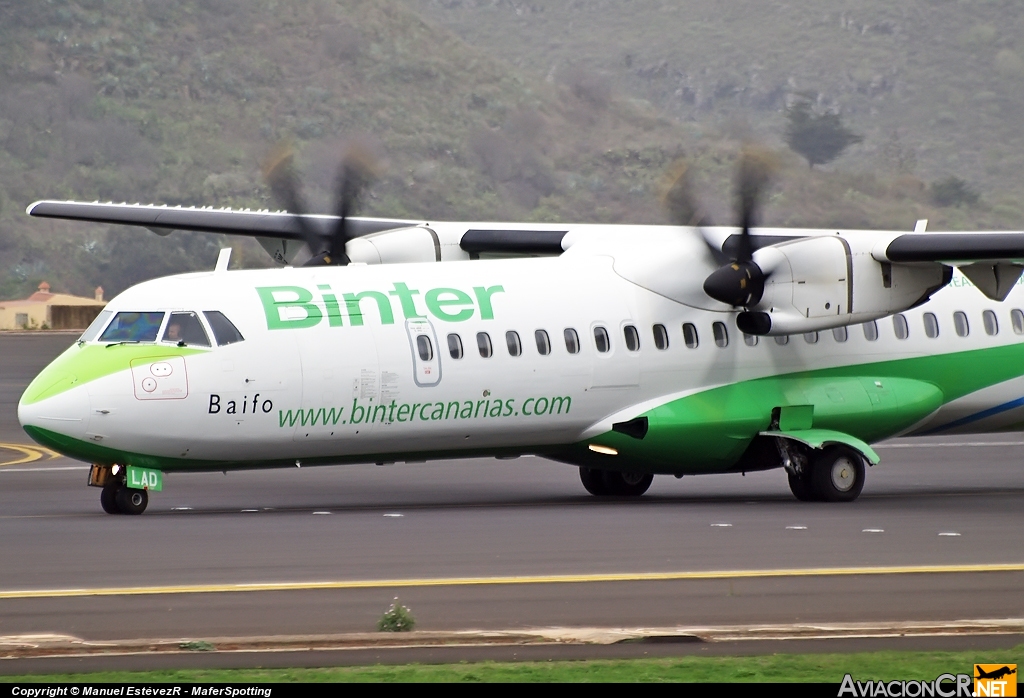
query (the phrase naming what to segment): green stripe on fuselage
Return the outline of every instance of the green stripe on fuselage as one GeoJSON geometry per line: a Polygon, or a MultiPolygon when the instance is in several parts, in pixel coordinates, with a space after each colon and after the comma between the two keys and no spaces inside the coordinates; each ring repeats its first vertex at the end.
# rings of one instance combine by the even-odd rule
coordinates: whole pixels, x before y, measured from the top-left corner
{"type": "Polygon", "coordinates": [[[22,404],[32,404],[61,393],[71,388],[123,370],[129,370],[133,359],[150,358],[157,360],[163,358],[194,355],[208,350],[172,345],[144,344],[114,344],[109,346],[100,344],[80,344],[75,343],[40,372],[27,388],[21,398],[22,404]]]}
{"type": "Polygon", "coordinates": [[[769,428],[775,406],[814,405],[813,427],[838,431],[871,443],[898,434],[929,416],[945,403],[1024,374],[1024,343],[1008,346],[791,373],[729,384],[670,401],[636,416],[648,417],[648,433],[642,440],[617,432],[607,432],[573,447],[564,459],[592,466],[676,473],[721,472],[736,464],[756,434],[769,428]],[[617,449],[618,455],[610,458],[586,450],[591,443],[617,449]]]}

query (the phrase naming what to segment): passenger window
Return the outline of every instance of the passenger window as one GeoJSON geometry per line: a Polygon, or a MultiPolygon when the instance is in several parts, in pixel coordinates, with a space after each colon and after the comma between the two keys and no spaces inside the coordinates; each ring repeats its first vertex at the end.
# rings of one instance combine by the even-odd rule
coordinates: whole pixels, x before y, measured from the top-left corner
{"type": "Polygon", "coordinates": [[[476,335],[479,352],[482,358],[489,358],[493,355],[493,350],[490,337],[486,332],[481,332],[476,335]]]}
{"type": "Polygon", "coordinates": [[[462,359],[464,354],[461,338],[458,334],[452,333],[447,336],[447,341],[450,355],[452,359],[462,359]]]}
{"type": "Polygon", "coordinates": [[[433,358],[433,350],[432,343],[427,335],[419,335],[416,339],[417,351],[421,360],[426,361],[431,361],[433,358]]]}
{"type": "Polygon", "coordinates": [[[210,347],[210,341],[196,313],[192,312],[171,313],[161,341],[174,343],[183,346],[188,345],[210,347]]]}
{"type": "Polygon", "coordinates": [[[805,333],[804,332],[803,336],[806,343],[810,344],[814,344],[818,342],[819,336],[818,331],[811,332],[805,333]]]}
{"type": "Polygon", "coordinates": [[[789,342],[789,335],[781,335],[779,336],[775,336],[775,340],[776,344],[780,346],[786,346],[789,342]]]}
{"type": "Polygon", "coordinates": [[[969,333],[969,325],[967,317],[965,313],[961,311],[956,311],[954,314],[954,323],[956,334],[961,337],[966,337],[969,333]]]}
{"type": "Polygon", "coordinates": [[[102,334],[99,341],[110,342],[155,342],[164,316],[164,312],[118,312],[102,334]]]}
{"type": "Polygon", "coordinates": [[[627,325],[623,327],[624,333],[624,337],[627,349],[632,352],[638,351],[640,347],[640,342],[637,330],[636,330],[635,326],[627,325]]]}
{"type": "Polygon", "coordinates": [[[542,355],[549,355],[551,352],[551,346],[548,334],[545,330],[535,330],[535,339],[538,353],[542,355]]]}
{"type": "Polygon", "coordinates": [[[699,341],[697,330],[694,324],[690,323],[685,323],[683,326],[683,330],[684,342],[687,348],[694,349],[698,347],[699,341]]]}
{"type": "Polygon", "coordinates": [[[106,310],[102,310],[93,321],[81,336],[79,341],[84,342],[93,341],[113,314],[113,311],[106,310]]]}
{"type": "Polygon", "coordinates": [[[505,335],[507,347],[510,356],[517,357],[521,355],[522,349],[520,338],[517,332],[513,331],[507,331],[505,335]]]}
{"type": "Polygon", "coordinates": [[[609,352],[611,348],[610,343],[610,338],[605,328],[599,326],[594,328],[594,338],[596,347],[598,352],[603,353],[609,352]]]}
{"type": "Polygon", "coordinates": [[[1019,335],[1024,334],[1024,312],[1019,309],[1013,309],[1011,312],[1011,322],[1014,333],[1019,335]]]}
{"type": "Polygon", "coordinates": [[[743,335],[744,343],[748,346],[752,347],[758,345],[758,336],[745,333],[743,335]]]}
{"type": "Polygon", "coordinates": [[[230,320],[222,313],[218,311],[204,311],[204,314],[213,332],[218,346],[223,346],[239,342],[244,341],[244,338],[230,320]]]}
{"type": "Polygon", "coordinates": [[[568,353],[573,354],[579,353],[580,349],[580,344],[577,332],[571,328],[566,328],[563,333],[563,335],[566,347],[568,353]]]}
{"type": "Polygon", "coordinates": [[[997,317],[992,310],[985,310],[983,313],[983,323],[986,334],[993,336],[997,335],[999,330],[997,317]]]}
{"type": "Polygon", "coordinates": [[[835,328],[832,331],[834,339],[838,343],[845,343],[848,339],[848,330],[846,326],[835,328]]]}
{"type": "Polygon", "coordinates": [[[904,340],[908,338],[909,334],[909,329],[906,317],[902,314],[898,314],[893,316],[894,331],[897,339],[904,340]]]}
{"type": "Polygon", "coordinates": [[[665,326],[661,324],[655,324],[653,327],[653,332],[655,345],[658,350],[666,350],[669,346],[669,338],[667,330],[665,326]]]}
{"type": "Polygon", "coordinates": [[[923,316],[925,332],[928,338],[937,338],[939,335],[939,327],[936,315],[927,311],[923,316]]]}
{"type": "Polygon", "coordinates": [[[910,327],[906,322],[906,315],[900,313],[893,316],[893,330],[896,334],[896,339],[903,340],[910,336],[910,327]]]}
{"type": "Polygon", "coordinates": [[[723,348],[727,347],[729,342],[727,329],[724,323],[720,322],[715,322],[713,325],[713,335],[716,346],[723,348]]]}
{"type": "Polygon", "coordinates": [[[877,324],[875,321],[871,321],[861,324],[866,341],[875,341],[878,339],[879,335],[877,324]]]}

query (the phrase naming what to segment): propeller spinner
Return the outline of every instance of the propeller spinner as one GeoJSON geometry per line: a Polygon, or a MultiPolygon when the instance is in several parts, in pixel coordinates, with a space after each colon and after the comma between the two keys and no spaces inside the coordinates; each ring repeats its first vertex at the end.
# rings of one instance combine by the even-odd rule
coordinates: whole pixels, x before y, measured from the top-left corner
{"type": "Polygon", "coordinates": [[[306,206],[301,197],[298,180],[294,166],[294,148],[289,144],[279,144],[267,157],[263,166],[264,178],[276,199],[291,213],[296,214],[295,220],[312,256],[303,266],[347,265],[350,261],[345,251],[346,243],[356,236],[349,220],[356,208],[362,193],[371,182],[375,171],[374,160],[367,151],[357,148],[350,149],[343,158],[335,178],[336,196],[335,219],[327,230],[314,225],[306,216],[306,206]]]}

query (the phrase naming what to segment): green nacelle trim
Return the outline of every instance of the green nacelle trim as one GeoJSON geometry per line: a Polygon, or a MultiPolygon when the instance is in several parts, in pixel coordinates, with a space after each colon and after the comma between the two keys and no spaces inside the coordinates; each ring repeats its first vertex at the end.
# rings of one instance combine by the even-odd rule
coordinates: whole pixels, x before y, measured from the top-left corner
{"type": "Polygon", "coordinates": [[[881,461],[878,455],[866,442],[838,431],[823,429],[784,430],[761,432],[761,435],[795,440],[812,448],[819,449],[826,445],[836,443],[848,446],[859,452],[873,465],[881,461]]]}
{"type": "Polygon", "coordinates": [[[182,357],[206,352],[209,350],[171,345],[137,344],[117,344],[109,346],[98,344],[80,344],[75,343],[38,374],[25,391],[21,399],[22,404],[32,404],[61,393],[71,388],[120,371],[129,370],[133,359],[151,359],[156,360],[171,357],[182,357]]]}

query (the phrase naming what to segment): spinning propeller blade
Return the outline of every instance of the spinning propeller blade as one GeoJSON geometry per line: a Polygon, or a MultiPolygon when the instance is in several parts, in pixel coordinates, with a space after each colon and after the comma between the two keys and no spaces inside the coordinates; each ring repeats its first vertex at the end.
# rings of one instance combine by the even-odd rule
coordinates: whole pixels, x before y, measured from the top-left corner
{"type": "Polygon", "coordinates": [[[263,170],[264,177],[273,194],[289,213],[297,214],[295,218],[312,256],[303,266],[347,265],[350,261],[345,251],[346,243],[356,236],[349,221],[357,206],[361,196],[376,174],[375,160],[366,148],[351,147],[342,159],[335,179],[336,195],[335,207],[336,219],[330,229],[325,231],[316,229],[305,216],[307,208],[300,195],[298,179],[294,167],[294,149],[290,143],[283,143],[275,147],[264,161],[263,170]]]}
{"type": "Polygon", "coordinates": [[[748,307],[757,304],[763,295],[767,276],[753,260],[753,247],[750,230],[756,222],[764,192],[770,184],[776,167],[775,158],[767,149],[755,146],[744,146],[737,166],[735,197],[737,218],[741,233],[732,261],[708,276],[702,287],[709,297],[735,307],[748,307]]]}

